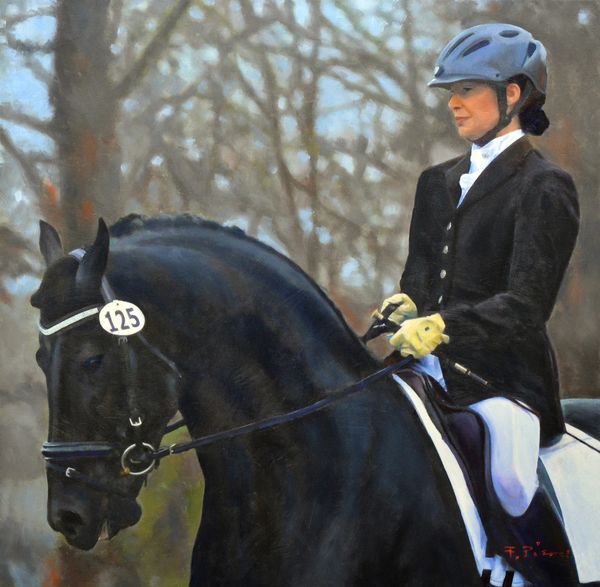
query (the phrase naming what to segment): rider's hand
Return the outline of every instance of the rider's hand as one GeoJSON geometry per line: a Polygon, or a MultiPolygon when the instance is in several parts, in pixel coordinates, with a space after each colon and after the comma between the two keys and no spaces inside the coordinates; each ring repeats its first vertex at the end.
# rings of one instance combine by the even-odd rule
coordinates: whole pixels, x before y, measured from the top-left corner
{"type": "Polygon", "coordinates": [[[384,311],[390,304],[399,305],[386,319],[400,326],[405,320],[409,319],[416,318],[418,314],[416,305],[410,297],[404,293],[397,293],[385,299],[380,309],[381,310],[374,310],[371,316],[374,319],[380,320],[384,318],[384,311]]]}
{"type": "Polygon", "coordinates": [[[440,314],[434,314],[425,317],[410,319],[406,320],[395,334],[389,339],[389,343],[400,351],[401,355],[405,357],[411,355],[416,358],[421,358],[429,354],[441,343],[448,343],[450,339],[447,335],[443,334],[445,328],[445,324],[440,314]]]}

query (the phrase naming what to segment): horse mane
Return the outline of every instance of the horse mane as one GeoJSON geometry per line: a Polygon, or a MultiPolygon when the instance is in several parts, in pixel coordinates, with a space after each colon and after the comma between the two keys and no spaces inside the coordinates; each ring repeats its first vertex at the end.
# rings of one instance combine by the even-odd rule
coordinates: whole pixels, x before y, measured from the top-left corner
{"type": "Polygon", "coordinates": [[[275,257],[303,276],[315,290],[323,302],[331,308],[354,339],[358,341],[359,337],[348,325],[344,316],[322,287],[296,263],[289,258],[272,247],[249,235],[243,230],[236,226],[225,226],[217,222],[187,213],[177,214],[162,214],[153,217],[132,213],[116,221],[109,229],[111,236],[117,238],[130,236],[137,233],[152,232],[160,233],[170,229],[186,229],[193,228],[201,230],[211,230],[225,235],[231,238],[242,240],[267,252],[275,257]]]}
{"type": "Polygon", "coordinates": [[[174,215],[166,214],[150,217],[140,214],[132,213],[116,221],[109,229],[111,235],[117,238],[128,236],[140,231],[162,231],[166,229],[198,227],[205,229],[211,229],[225,232],[241,237],[259,244],[270,249],[268,246],[249,236],[240,228],[236,226],[225,226],[213,221],[187,213],[174,215]]]}

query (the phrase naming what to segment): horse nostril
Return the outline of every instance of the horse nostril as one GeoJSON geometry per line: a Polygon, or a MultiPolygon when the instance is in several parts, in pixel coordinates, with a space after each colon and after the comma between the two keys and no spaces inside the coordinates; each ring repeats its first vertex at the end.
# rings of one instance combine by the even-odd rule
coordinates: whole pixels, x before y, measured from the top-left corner
{"type": "Polygon", "coordinates": [[[67,537],[73,537],[77,535],[78,531],[84,523],[82,517],[77,513],[67,510],[60,510],[59,515],[60,531],[67,537]]]}

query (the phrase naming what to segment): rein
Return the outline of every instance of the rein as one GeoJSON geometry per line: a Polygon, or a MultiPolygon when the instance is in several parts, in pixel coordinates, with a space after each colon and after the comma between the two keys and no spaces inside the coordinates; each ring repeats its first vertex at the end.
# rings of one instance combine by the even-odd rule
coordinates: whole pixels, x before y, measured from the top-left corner
{"type": "Polygon", "coordinates": [[[278,415],[220,432],[214,433],[197,438],[183,444],[173,444],[169,447],[160,449],[149,455],[156,461],[173,454],[178,454],[212,444],[218,441],[236,438],[257,431],[268,429],[303,418],[319,411],[326,407],[362,390],[374,383],[384,378],[388,375],[404,368],[414,360],[412,355],[394,364],[387,366],[344,388],[330,392],[327,396],[311,404],[283,414],[278,415]]]}

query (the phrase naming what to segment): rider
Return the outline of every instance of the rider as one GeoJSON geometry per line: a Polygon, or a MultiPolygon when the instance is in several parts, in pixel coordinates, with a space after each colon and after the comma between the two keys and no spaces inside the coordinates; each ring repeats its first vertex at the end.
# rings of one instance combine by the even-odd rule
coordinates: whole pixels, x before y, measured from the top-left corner
{"type": "Polygon", "coordinates": [[[471,143],[470,153],[424,170],[418,182],[410,229],[409,252],[398,293],[384,301],[381,312],[391,303],[400,305],[389,318],[401,327],[389,341],[404,355],[421,359],[420,367],[438,379],[456,405],[468,405],[482,415],[491,435],[491,462],[493,486],[503,508],[514,517],[527,511],[538,485],[536,469],[539,447],[556,441],[565,428],[559,401],[558,373],[546,326],[577,237],[579,220],[576,190],[569,175],[532,148],[526,134],[541,135],[550,124],[542,108],[545,101],[547,75],[545,47],[524,29],[511,25],[495,23],[472,27],[460,33],[441,51],[430,86],[449,89],[449,107],[460,136],[471,143]],[[446,359],[463,364],[502,391],[500,397],[448,367],[446,359]]]}

